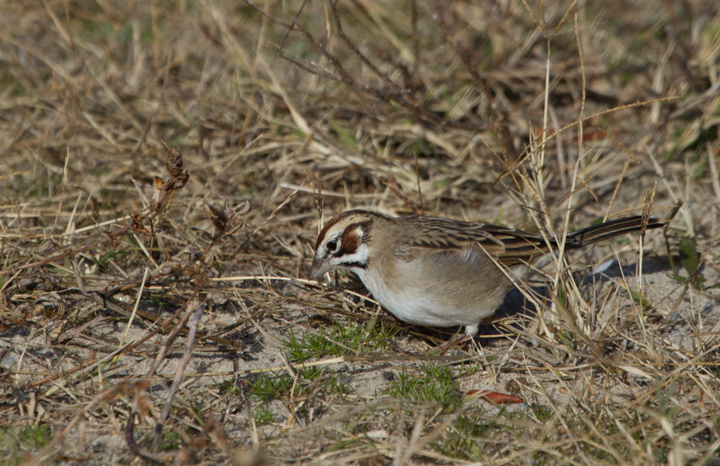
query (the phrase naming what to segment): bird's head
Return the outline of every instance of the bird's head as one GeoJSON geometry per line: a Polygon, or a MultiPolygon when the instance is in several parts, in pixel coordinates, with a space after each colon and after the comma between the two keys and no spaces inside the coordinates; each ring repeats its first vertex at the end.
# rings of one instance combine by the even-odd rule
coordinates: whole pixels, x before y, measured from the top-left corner
{"type": "Polygon", "coordinates": [[[349,270],[362,277],[368,263],[370,251],[370,235],[374,221],[381,216],[367,211],[353,210],[339,214],[326,223],[319,235],[317,240],[315,253],[310,271],[310,279],[317,279],[327,272],[334,270],[349,270]]]}

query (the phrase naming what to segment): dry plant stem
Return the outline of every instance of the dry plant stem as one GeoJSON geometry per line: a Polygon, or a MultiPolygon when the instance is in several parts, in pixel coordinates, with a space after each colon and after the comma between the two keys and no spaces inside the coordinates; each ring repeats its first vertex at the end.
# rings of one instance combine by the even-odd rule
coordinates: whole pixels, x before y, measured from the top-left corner
{"type": "MultiPolygon", "coordinates": [[[[550,89],[551,49],[550,42],[548,39],[547,44],[547,52],[545,71],[545,84],[544,103],[543,122],[542,139],[540,145],[540,160],[535,160],[535,151],[530,152],[537,179],[537,185],[536,187],[543,203],[545,200],[545,181],[543,172],[545,165],[545,154],[548,138],[548,134],[549,94],[550,89]]],[[[545,217],[545,225],[549,226],[550,219],[545,217]]]]}
{"type": "Polygon", "coordinates": [[[311,177],[309,172],[305,171],[306,176],[311,186],[312,191],[316,208],[320,217],[320,221],[318,224],[318,235],[321,230],[324,223],[324,200],[322,192],[322,186],[318,172],[314,172],[314,177],[311,177]]]}
{"type": "MultiPolygon", "coordinates": [[[[281,41],[278,51],[278,55],[280,55],[284,47],[284,45],[291,32],[296,24],[298,19],[307,3],[307,1],[303,1],[300,7],[294,16],[292,24],[288,28],[286,25],[286,32],[281,41]]],[[[254,5],[251,5],[248,1],[247,3],[257,9],[254,5]]],[[[328,33],[329,36],[329,30],[328,33]]]]}
{"type": "Polygon", "coordinates": [[[466,53],[461,49],[455,40],[442,16],[442,8],[436,8],[433,14],[442,31],[447,42],[451,47],[455,53],[462,61],[466,69],[470,74],[476,84],[481,90],[487,99],[491,106],[494,105],[495,99],[491,92],[489,90],[485,82],[479,74],[476,66],[473,65],[468,58],[466,53]]]}
{"type": "MultiPolygon", "coordinates": [[[[190,316],[191,312],[186,312],[167,337],[162,347],[156,356],[155,361],[144,377],[147,379],[154,377],[155,373],[164,359],[172,344],[183,329],[190,316]]],[[[186,305],[180,308],[173,317],[174,318],[185,309],[188,303],[193,303],[199,291],[195,291],[191,297],[186,301],[186,305]]]]}
{"type": "MultiPolygon", "coordinates": [[[[120,314],[128,317],[132,314],[132,310],[128,309],[128,305],[112,297],[111,294],[136,286],[136,282],[132,284],[119,287],[105,294],[93,291],[88,294],[100,305],[120,314]]],[[[236,348],[236,346],[230,341],[221,337],[201,335],[201,336],[224,346],[236,348]]],[[[156,323],[160,318],[139,308],[136,313],[150,322],[156,323]]],[[[186,334],[187,330],[183,328],[181,332],[186,334]]],[[[179,311],[186,309],[184,304],[179,311]]]]}
{"type": "MultiPolygon", "coordinates": [[[[144,337],[136,341],[126,345],[101,358],[95,358],[89,361],[64,372],[61,374],[51,376],[29,384],[28,387],[35,387],[57,379],[62,377],[66,377],[70,374],[84,369],[91,370],[103,363],[112,359],[116,356],[126,351],[134,349],[154,336],[170,324],[184,309],[182,306],[176,313],[165,322],[161,324],[156,322],[157,328],[144,337]]],[[[99,293],[92,294],[97,300],[103,301],[99,293]]]]}
{"type": "Polygon", "coordinates": [[[417,207],[406,197],[401,193],[396,181],[391,177],[388,181],[381,179],[380,180],[384,186],[385,186],[400,200],[410,209],[412,210],[415,215],[421,215],[421,214],[417,207]]]}
{"type": "Polygon", "coordinates": [[[177,389],[182,381],[184,372],[190,358],[197,330],[198,324],[207,303],[201,303],[196,309],[192,319],[188,325],[189,329],[188,335],[186,341],[186,349],[181,360],[171,387],[168,392],[166,403],[162,410],[160,418],[155,428],[155,432],[156,436],[152,448],[153,451],[157,451],[161,438],[162,429],[169,415],[170,410],[172,406],[172,400],[177,389]]]}
{"type": "MultiPolygon", "coordinates": [[[[139,409],[140,399],[144,394],[144,390],[140,389],[136,391],[136,396],[131,409],[125,429],[125,434],[126,442],[132,451],[137,455],[155,461],[160,461],[148,449],[137,444],[134,440],[134,428],[135,418],[139,409]]],[[[192,312],[185,312],[182,318],[175,326],[166,339],[153,364],[146,374],[144,379],[148,381],[153,378],[157,369],[164,359],[171,345],[184,327],[192,312]]],[[[193,302],[199,292],[195,291],[186,304],[179,308],[173,316],[162,326],[164,327],[177,318],[186,309],[188,304],[193,302]]]]}
{"type": "MultiPolygon", "coordinates": [[[[130,155],[131,158],[135,156],[142,146],[146,143],[148,134],[154,126],[156,120],[160,112],[160,107],[158,107],[150,120],[146,125],[142,135],[130,155]]],[[[168,54],[166,64],[162,73],[156,73],[154,85],[162,78],[161,96],[164,94],[168,80],[169,71],[172,67],[172,54],[168,54]]],[[[167,146],[163,140],[162,143],[166,150],[167,155],[167,146]]]]}
{"type": "MultiPolygon", "coordinates": [[[[656,182],[651,192],[647,189],[643,203],[643,228],[640,233],[638,241],[639,241],[639,245],[637,269],[637,283],[638,291],[642,297],[643,294],[643,282],[642,278],[643,272],[644,244],[646,231],[645,228],[650,217],[650,213],[655,195],[656,187],[656,182]]],[[[640,305],[640,312],[643,313],[643,307],[641,302],[640,305]]]]}
{"type": "Polygon", "coordinates": [[[708,165],[710,169],[712,180],[713,189],[715,194],[715,199],[716,205],[720,204],[720,177],[718,174],[717,164],[715,160],[716,152],[720,151],[720,145],[718,145],[718,149],[714,150],[709,142],[705,146],[706,150],[708,159],[708,165]]]}
{"type": "MultiPolygon", "coordinates": [[[[268,345],[272,342],[276,341],[253,317],[246,305],[241,301],[241,306],[246,314],[248,319],[258,331],[262,334],[266,341],[268,345]]],[[[298,373],[295,370],[292,365],[290,365],[285,354],[280,350],[276,346],[275,353],[281,360],[284,366],[288,373],[291,377],[296,378],[298,373]]]]}
{"type": "MultiPolygon", "coordinates": [[[[384,73],[381,72],[355,45],[355,44],[348,39],[344,32],[341,21],[336,8],[337,0],[330,0],[331,7],[336,28],[338,34],[347,47],[351,49],[355,55],[359,57],[361,61],[365,64],[378,76],[387,84],[391,86],[394,92],[400,91],[400,87],[384,73]]],[[[356,0],[350,0],[358,6],[356,0]]]]}
{"type": "MultiPolygon", "coordinates": [[[[65,189],[67,181],[68,168],[68,164],[70,157],[70,151],[69,146],[66,150],[65,164],[63,170],[63,180],[61,188],[61,194],[60,199],[58,203],[58,208],[53,224],[52,229],[54,230],[57,225],[58,220],[62,209],[64,194],[65,196],[65,189]]],[[[70,226],[71,222],[72,221],[68,222],[68,226],[70,226]]],[[[73,210],[73,214],[76,212],[73,210]]]]}
{"type": "MultiPolygon", "coordinates": [[[[158,326],[154,331],[137,341],[120,348],[114,352],[109,354],[102,358],[96,358],[82,365],[65,372],[63,374],[49,377],[32,383],[27,387],[33,387],[38,386],[61,377],[65,377],[70,374],[84,368],[92,369],[102,363],[110,360],[122,353],[140,345],[154,336],[176,318],[183,309],[182,307],[166,322],[158,326]]],[[[113,390],[119,390],[118,387],[105,391],[97,396],[92,402],[76,415],[63,431],[54,438],[52,442],[48,445],[28,463],[32,465],[37,464],[56,446],[85,415],[97,402],[106,397],[113,390]]],[[[130,439],[132,440],[132,426],[134,423],[135,405],[126,429],[131,433],[130,439]]],[[[133,442],[128,444],[132,447],[133,442]]]]}
{"type": "Polygon", "coordinates": [[[619,111],[621,110],[650,105],[656,103],[679,99],[679,96],[675,95],[666,97],[637,102],[607,109],[596,113],[577,121],[568,124],[558,130],[557,133],[562,133],[575,126],[581,124],[585,124],[598,117],[619,111]]]}
{"type": "Polygon", "coordinates": [[[418,30],[417,26],[418,12],[416,1],[412,0],[410,4],[411,4],[411,20],[412,26],[413,46],[414,58],[413,67],[411,75],[415,75],[418,71],[420,55],[419,48],[418,30]]]}
{"type": "Polygon", "coordinates": [[[132,225],[128,225],[111,233],[105,238],[91,243],[80,248],[56,255],[46,259],[21,266],[17,266],[0,271],[0,275],[10,274],[30,268],[41,266],[69,256],[95,248],[104,243],[110,241],[123,234],[134,226],[132,225]]]}
{"type": "Polygon", "coordinates": [[[603,135],[603,137],[611,140],[616,147],[620,148],[627,157],[638,165],[640,162],[636,156],[621,142],[616,138],[609,132],[598,126],[589,122],[585,123],[596,131],[603,135]]]}
{"type": "Polygon", "coordinates": [[[99,402],[106,398],[114,392],[122,389],[122,387],[115,387],[102,392],[95,396],[93,400],[79,412],[78,412],[63,430],[53,438],[51,442],[47,445],[39,452],[28,461],[23,463],[24,466],[33,466],[41,464],[46,456],[50,454],[55,447],[61,442],[78,422],[86,418],[87,413],[99,402]]]}
{"type": "MultiPolygon", "coordinates": [[[[339,59],[324,47],[321,41],[300,25],[296,23],[287,24],[253,4],[248,0],[244,0],[247,4],[272,21],[290,30],[298,31],[312,44],[314,48],[328,60],[338,74],[338,76],[331,75],[319,69],[309,67],[291,58],[279,50],[282,58],[312,74],[334,80],[343,82],[357,90],[374,96],[380,99],[386,99],[396,103],[421,120],[445,127],[449,127],[478,130],[483,129],[482,125],[474,124],[465,124],[448,121],[419,106],[413,99],[400,90],[393,84],[394,89],[387,89],[359,82],[346,70],[339,59]]],[[[384,75],[376,73],[376,69],[360,51],[357,56],[363,61],[383,80],[387,79],[384,75]]],[[[331,2],[331,7],[335,10],[335,4],[331,2]]],[[[339,30],[343,26],[335,24],[339,30]]],[[[359,50],[354,45],[350,49],[359,50]]]]}
{"type": "Polygon", "coordinates": [[[83,295],[88,296],[84,281],[81,276],[79,271],[79,267],[77,262],[78,261],[73,258],[72,262],[71,260],[73,266],[73,270],[76,280],[79,289],[83,295]]]}
{"type": "Polygon", "coordinates": [[[170,148],[162,141],[167,158],[166,167],[171,176],[161,187],[164,195],[156,205],[148,211],[142,214],[138,214],[131,216],[133,222],[110,234],[105,238],[73,250],[50,257],[50,258],[24,265],[15,267],[0,271],[0,275],[8,274],[34,267],[44,265],[57,260],[95,248],[109,240],[113,240],[127,231],[131,229],[138,229],[144,231],[143,224],[145,220],[152,219],[161,214],[167,206],[174,196],[174,192],[184,187],[189,177],[188,173],[183,171],[183,165],[181,153],[174,148],[170,148]]]}
{"type": "MultiPolygon", "coordinates": [[[[312,34],[297,23],[288,24],[271,15],[249,1],[245,0],[247,4],[258,11],[272,21],[287,29],[288,33],[293,30],[297,30],[311,42],[316,49],[332,63],[336,70],[340,75],[340,77],[329,75],[325,73],[321,73],[320,75],[333,79],[342,81],[354,87],[362,88],[342,66],[338,59],[331,53],[324,48],[318,39],[313,36],[312,34]]],[[[286,56],[283,52],[282,47],[277,51],[285,59],[292,62],[313,74],[319,74],[318,71],[310,69],[286,56]]]]}
{"type": "Polygon", "coordinates": [[[167,453],[163,455],[156,454],[149,449],[135,442],[134,437],[134,420],[138,407],[141,402],[141,390],[136,390],[136,395],[129,418],[128,422],[125,428],[125,440],[131,452],[137,456],[160,464],[167,464],[169,459],[174,455],[171,453],[167,453]]]}
{"type": "Polygon", "coordinates": [[[613,204],[616,198],[622,182],[629,166],[630,161],[626,160],[624,164],[623,169],[619,177],[614,190],[603,218],[603,222],[607,221],[607,219],[613,204]]]}
{"type": "Polygon", "coordinates": [[[460,47],[452,35],[450,30],[447,24],[442,17],[442,8],[436,8],[433,15],[440,27],[447,42],[451,47],[455,53],[461,60],[475,83],[481,90],[488,101],[491,114],[496,117],[491,119],[492,127],[506,160],[509,153],[510,160],[516,160],[518,156],[514,143],[512,135],[508,127],[508,117],[505,111],[496,105],[496,99],[489,90],[487,85],[478,72],[477,67],[472,64],[468,58],[467,54],[460,47]],[[499,129],[495,127],[499,124],[499,129]]]}
{"type": "MultiPolygon", "coordinates": [[[[574,167],[570,191],[570,195],[567,201],[567,206],[559,250],[557,256],[556,269],[558,272],[555,276],[553,284],[553,290],[557,291],[561,276],[560,272],[563,268],[564,257],[567,235],[573,203],[580,167],[580,161],[584,159],[583,150],[583,123],[578,124],[578,156],[574,167]]],[[[584,112],[586,92],[585,70],[584,66],[581,43],[577,21],[577,14],[574,15],[575,30],[575,34],[581,68],[582,84],[582,93],[580,113],[579,117],[582,118],[584,112]]],[[[548,95],[547,91],[549,87],[549,67],[546,84],[546,111],[548,103],[547,99],[548,95]]],[[[543,159],[544,161],[545,140],[547,136],[543,132],[543,159]]],[[[556,303],[553,299],[552,310],[557,313],[556,303]]],[[[549,41],[548,43],[548,58],[550,52],[549,41]]]]}
{"type": "MultiPolygon", "coordinates": [[[[118,346],[122,346],[129,331],[136,314],[145,285],[149,271],[149,268],[146,267],[141,284],[140,286],[132,313],[129,319],[124,333],[118,346]]],[[[112,364],[116,363],[118,359],[116,358],[112,364]]]]}
{"type": "Polygon", "coordinates": [[[413,152],[414,158],[416,175],[417,189],[419,201],[419,209],[421,216],[424,210],[423,205],[423,199],[422,192],[420,184],[420,177],[418,160],[417,156],[417,152],[413,152]]]}
{"type": "MultiPolygon", "coordinates": [[[[680,96],[673,96],[655,99],[624,105],[595,113],[581,120],[570,123],[557,130],[553,135],[554,137],[580,124],[590,124],[592,120],[598,117],[616,112],[621,110],[660,103],[665,101],[676,100],[680,96]]],[[[516,178],[507,158],[501,159],[485,141],[482,141],[486,148],[499,160],[504,163],[509,172],[508,174],[512,177],[521,192],[521,185],[516,178]]],[[[651,152],[647,154],[653,161],[654,167],[665,183],[668,190],[673,197],[673,199],[677,202],[675,195],[664,176],[662,167],[651,152]]],[[[634,162],[638,159],[630,153],[621,143],[615,142],[634,162]]],[[[520,158],[513,164],[518,167],[528,158],[533,155],[530,153],[520,158]]],[[[499,139],[499,134],[494,125],[492,126],[495,136],[499,139]]],[[[504,157],[505,155],[502,145],[500,146],[504,157]]],[[[617,140],[608,134],[613,141],[617,140]]]]}

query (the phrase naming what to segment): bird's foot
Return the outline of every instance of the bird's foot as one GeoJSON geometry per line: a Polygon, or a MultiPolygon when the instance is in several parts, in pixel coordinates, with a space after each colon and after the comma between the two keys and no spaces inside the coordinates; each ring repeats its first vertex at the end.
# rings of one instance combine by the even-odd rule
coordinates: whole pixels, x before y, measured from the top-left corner
{"type": "Polygon", "coordinates": [[[455,344],[459,345],[473,339],[472,336],[465,333],[461,334],[456,332],[451,338],[451,339],[435,347],[434,349],[440,349],[440,356],[444,356],[447,351],[455,344]]]}

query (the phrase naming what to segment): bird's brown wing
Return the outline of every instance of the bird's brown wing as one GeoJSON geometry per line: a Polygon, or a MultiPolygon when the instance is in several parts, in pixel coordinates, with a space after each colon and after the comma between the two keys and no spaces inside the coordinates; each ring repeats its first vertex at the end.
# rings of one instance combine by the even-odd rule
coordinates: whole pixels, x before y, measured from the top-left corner
{"type": "MultiPolygon", "coordinates": [[[[425,217],[408,218],[408,231],[397,239],[400,245],[396,254],[401,260],[411,260],[419,254],[426,254],[428,250],[462,254],[474,249],[481,249],[507,267],[512,267],[523,264],[529,264],[539,257],[558,247],[554,238],[550,238],[546,241],[541,235],[500,226],[457,221],[440,218],[425,217]]],[[[654,217],[645,218],[640,216],[617,219],[568,233],[566,243],[566,249],[577,249],[627,233],[664,227],[666,223],[654,217]]]]}
{"type": "Polygon", "coordinates": [[[536,258],[547,252],[548,248],[542,237],[528,232],[492,225],[454,221],[438,218],[418,217],[412,224],[412,230],[398,239],[400,246],[396,251],[396,256],[405,261],[412,261],[420,254],[425,254],[429,251],[465,254],[465,257],[472,257],[466,253],[472,250],[483,250],[501,263],[509,267],[533,262],[536,258]]]}

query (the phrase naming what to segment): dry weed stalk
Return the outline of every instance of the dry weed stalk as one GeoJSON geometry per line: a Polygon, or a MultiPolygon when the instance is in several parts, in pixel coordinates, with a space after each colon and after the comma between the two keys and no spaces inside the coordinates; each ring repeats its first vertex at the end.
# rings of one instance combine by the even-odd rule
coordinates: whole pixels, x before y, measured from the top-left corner
{"type": "MultiPolygon", "coordinates": [[[[188,451],[184,450],[161,454],[157,453],[162,429],[168,418],[174,394],[182,380],[197,335],[225,344],[229,342],[221,338],[198,334],[198,323],[207,304],[194,302],[198,293],[207,283],[207,276],[203,269],[190,265],[186,271],[195,278],[196,292],[176,312],[174,316],[161,323],[156,317],[137,309],[137,301],[130,317],[129,326],[136,312],[154,323],[155,328],[141,339],[120,346],[117,350],[101,358],[95,358],[63,373],[65,377],[76,372],[81,373],[74,376],[76,380],[84,378],[88,372],[111,360],[116,361],[119,356],[139,346],[161,332],[165,332],[169,326],[184,311],[183,316],[168,335],[152,366],[144,378],[135,384],[135,400],[126,425],[126,442],[134,454],[155,462],[182,462],[187,460],[188,451]],[[158,414],[151,407],[146,391],[157,369],[164,360],[172,343],[182,332],[187,334],[185,350],[162,412],[158,414]],[[133,435],[136,415],[146,412],[157,420],[155,429],[156,437],[152,446],[147,448],[136,443],[133,435]]],[[[129,224],[86,246],[61,254],[57,254],[45,260],[17,268],[17,270],[38,266],[99,247],[103,242],[112,241],[131,230],[154,236],[154,225],[166,211],[176,192],[185,186],[189,178],[188,172],[184,170],[182,156],[177,149],[170,148],[163,142],[165,153],[167,157],[166,166],[170,176],[167,182],[156,176],[150,206],[146,213],[133,213],[129,224]]],[[[236,215],[242,215],[250,211],[247,203],[237,214],[228,208],[220,210],[208,204],[203,205],[203,209],[215,228],[215,233],[209,237],[211,243],[197,258],[195,265],[209,252],[210,248],[237,232],[244,224],[244,220],[236,221],[236,215]]],[[[75,264],[75,277],[83,294],[94,299],[99,304],[124,314],[128,312],[120,302],[113,302],[112,295],[87,290],[75,264]]],[[[69,430],[94,403],[90,403],[70,424],[41,454],[35,457],[33,461],[39,461],[61,441],[69,430]]],[[[61,376],[57,375],[33,382],[30,386],[41,386],[61,376]]],[[[214,437],[219,440],[224,438],[216,433],[214,437]]],[[[147,270],[142,282],[143,286],[147,278],[147,270]]],[[[10,273],[14,270],[10,269],[4,272],[10,273]]],[[[112,393],[118,392],[117,386],[112,393]]],[[[106,399],[107,391],[102,396],[106,399]]]]}
{"type": "MultiPolygon", "coordinates": [[[[382,84],[378,85],[370,78],[361,80],[348,70],[341,60],[332,50],[329,44],[325,46],[320,38],[314,35],[296,20],[303,8],[299,9],[293,22],[288,24],[248,0],[244,1],[269,19],[285,28],[288,34],[292,31],[297,31],[310,42],[315,49],[332,64],[335,73],[331,74],[315,65],[301,62],[287,54],[281,46],[277,52],[282,58],[311,74],[347,84],[350,88],[376,98],[396,103],[407,110],[409,114],[434,127],[448,127],[481,131],[488,127],[483,124],[469,124],[453,121],[440,117],[427,109],[413,95],[412,90],[417,87],[415,82],[419,58],[417,51],[417,27],[413,26],[413,42],[416,53],[411,69],[404,65],[388,58],[383,65],[388,67],[388,71],[381,70],[345,33],[340,15],[337,8],[337,0],[328,2],[333,18],[333,25],[340,40],[372,73],[382,84]],[[402,85],[390,77],[394,71],[400,72],[404,79],[402,85]]],[[[448,31],[446,38],[465,65],[475,78],[478,85],[492,102],[492,97],[484,82],[474,70],[473,66],[448,31]]],[[[509,152],[514,155],[513,143],[506,126],[506,120],[502,113],[498,113],[497,118],[503,140],[509,152]]],[[[433,10],[433,18],[446,30],[447,26],[437,12],[433,10]]],[[[359,1],[352,0],[352,4],[363,14],[369,14],[359,1]]],[[[413,25],[417,22],[417,5],[412,1],[413,25]]],[[[491,106],[491,112],[497,112],[497,106],[491,106]]]]}
{"type": "Polygon", "coordinates": [[[182,157],[178,149],[171,149],[163,142],[165,153],[168,158],[166,165],[171,176],[165,183],[160,177],[154,177],[153,202],[149,210],[144,213],[131,213],[132,222],[125,226],[106,234],[106,237],[81,247],[62,253],[56,254],[46,259],[21,266],[17,266],[0,271],[0,275],[15,273],[30,268],[39,267],[82,252],[94,249],[108,241],[115,241],[131,229],[152,234],[152,222],[149,223],[150,231],[146,227],[146,221],[160,217],[176,192],[184,187],[189,177],[188,173],[182,171],[182,157]]]}

